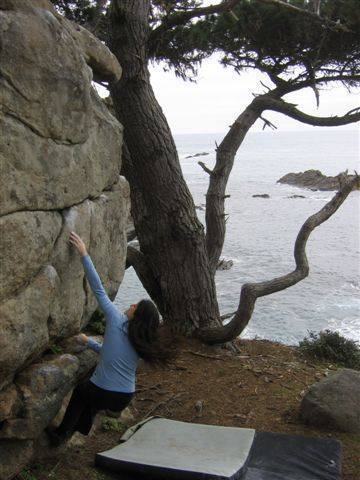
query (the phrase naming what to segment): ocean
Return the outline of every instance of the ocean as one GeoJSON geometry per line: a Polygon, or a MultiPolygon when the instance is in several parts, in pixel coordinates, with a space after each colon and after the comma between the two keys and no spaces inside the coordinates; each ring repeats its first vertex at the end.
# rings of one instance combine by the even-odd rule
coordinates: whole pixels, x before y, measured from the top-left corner
{"type": "MultiPolygon", "coordinates": [[[[241,286],[245,283],[268,280],[292,271],[294,267],[293,248],[298,231],[309,216],[321,209],[335,193],[308,190],[276,183],[286,173],[317,169],[326,175],[335,175],[344,170],[360,172],[359,132],[355,130],[331,129],[291,132],[250,132],[239,150],[227,188],[226,213],[228,213],[227,232],[222,258],[231,259],[234,263],[232,269],[217,272],[216,283],[221,315],[237,310],[241,286]],[[268,194],[270,198],[253,198],[257,194],[268,194]],[[302,195],[306,198],[288,198],[293,195],[302,195]]],[[[257,300],[254,313],[246,329],[241,336],[245,338],[264,338],[292,345],[298,343],[309,331],[334,330],[349,338],[360,342],[360,190],[351,193],[339,210],[326,222],[315,229],[307,242],[307,252],[310,268],[309,276],[298,284],[283,291],[257,300]]],[[[223,134],[193,134],[175,136],[183,173],[197,206],[204,207],[208,176],[197,163],[200,159],[211,168],[215,159],[215,142],[220,144],[223,134]],[[193,158],[185,157],[207,151],[209,155],[193,158]]],[[[147,296],[133,270],[128,269],[115,300],[121,310],[147,296]]],[[[204,210],[197,209],[199,219],[204,222],[204,210]]]]}

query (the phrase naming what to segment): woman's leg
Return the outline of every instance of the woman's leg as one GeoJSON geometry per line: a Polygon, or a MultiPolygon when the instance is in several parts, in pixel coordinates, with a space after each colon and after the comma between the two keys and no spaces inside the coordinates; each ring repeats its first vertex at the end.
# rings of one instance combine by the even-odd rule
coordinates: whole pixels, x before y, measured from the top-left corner
{"type": "Polygon", "coordinates": [[[89,381],[87,381],[81,384],[80,384],[74,389],[69,403],[62,421],[58,428],[54,431],[58,436],[66,438],[71,436],[76,429],[77,423],[83,412],[90,409],[90,399],[88,394],[89,390],[89,381]]]}
{"type": "Polygon", "coordinates": [[[77,386],[74,390],[62,421],[58,428],[54,429],[47,429],[47,432],[53,445],[58,445],[67,439],[76,431],[86,435],[89,433],[95,416],[98,411],[107,409],[120,413],[130,402],[133,396],[133,393],[124,393],[108,391],[95,386],[90,380],[77,386]]]}
{"type": "Polygon", "coordinates": [[[101,410],[110,410],[119,413],[129,404],[133,396],[133,393],[124,393],[105,390],[98,387],[91,382],[89,382],[87,393],[89,400],[89,408],[84,409],[80,416],[74,429],[85,435],[89,433],[96,413],[101,410]]]}

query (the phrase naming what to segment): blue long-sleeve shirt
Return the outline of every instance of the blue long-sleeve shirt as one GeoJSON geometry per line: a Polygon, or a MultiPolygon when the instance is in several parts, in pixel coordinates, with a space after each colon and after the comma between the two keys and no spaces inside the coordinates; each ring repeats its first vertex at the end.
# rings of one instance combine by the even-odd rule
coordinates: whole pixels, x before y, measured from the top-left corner
{"type": "Polygon", "coordinates": [[[91,288],[106,319],[106,324],[103,343],[101,344],[90,338],[87,345],[94,350],[100,353],[100,357],[95,371],[90,380],[97,386],[106,390],[128,393],[135,392],[135,375],[139,356],[131,344],[127,334],[127,325],[128,319],[126,315],[120,312],[108,297],[89,255],[81,257],[86,276],[91,288]]]}

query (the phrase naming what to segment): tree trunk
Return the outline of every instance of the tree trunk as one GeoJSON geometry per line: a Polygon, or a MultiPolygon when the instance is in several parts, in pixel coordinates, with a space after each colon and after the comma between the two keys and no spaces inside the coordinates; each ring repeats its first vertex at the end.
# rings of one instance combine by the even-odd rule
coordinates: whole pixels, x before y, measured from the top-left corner
{"type": "Polygon", "coordinates": [[[228,181],[234,162],[236,154],[245,137],[249,130],[262,113],[262,109],[258,107],[258,102],[256,97],[252,102],[238,117],[217,149],[215,168],[208,172],[210,176],[209,185],[206,198],[206,228],[207,226],[206,241],[207,249],[211,271],[215,275],[216,270],[223,247],[225,236],[226,223],[225,206],[225,192],[228,181]]]}
{"type": "Polygon", "coordinates": [[[194,330],[219,325],[219,316],[214,279],[211,273],[206,250],[204,229],[197,217],[194,203],[183,177],[176,149],[168,124],[154,95],[149,79],[147,51],[149,0],[114,0],[111,8],[110,23],[111,49],[123,67],[123,79],[111,88],[111,92],[118,118],[124,126],[124,137],[127,149],[124,161],[124,172],[130,184],[131,190],[132,214],[140,245],[140,249],[146,260],[147,272],[151,271],[161,293],[160,309],[164,319],[176,331],[191,334],[194,330]]]}

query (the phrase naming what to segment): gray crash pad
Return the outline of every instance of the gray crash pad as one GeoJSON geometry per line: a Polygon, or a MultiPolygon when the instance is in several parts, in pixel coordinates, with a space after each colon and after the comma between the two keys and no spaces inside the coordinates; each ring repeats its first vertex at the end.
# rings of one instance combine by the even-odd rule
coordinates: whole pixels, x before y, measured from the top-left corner
{"type": "Polygon", "coordinates": [[[142,474],[155,475],[159,478],[204,479],[236,479],[245,466],[254,437],[255,430],[187,423],[161,418],[153,418],[122,437],[123,443],[108,451],[97,454],[95,460],[96,465],[110,468],[117,471],[124,471],[142,474]]]}

